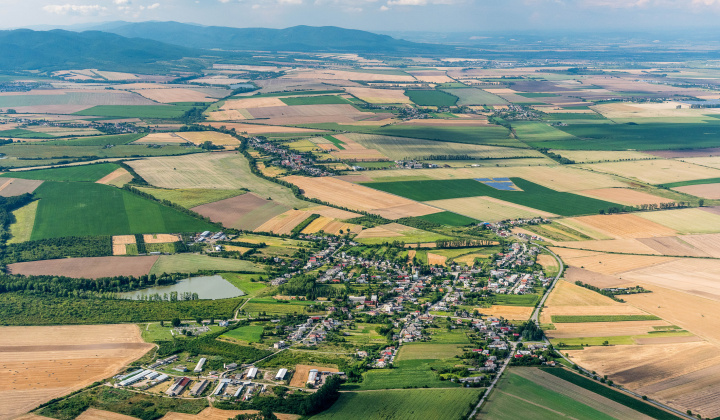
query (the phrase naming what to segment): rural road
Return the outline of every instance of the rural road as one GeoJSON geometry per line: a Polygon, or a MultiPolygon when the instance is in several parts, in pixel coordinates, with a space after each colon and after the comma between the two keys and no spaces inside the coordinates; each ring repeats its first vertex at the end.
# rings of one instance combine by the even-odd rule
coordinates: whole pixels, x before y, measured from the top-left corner
{"type": "Polygon", "coordinates": [[[474,419],[481,407],[484,403],[486,399],[494,388],[512,359],[516,347],[516,343],[511,343],[511,347],[510,351],[509,356],[505,361],[498,373],[489,386],[478,403],[468,417],[468,419],[474,419]]]}
{"type": "Polygon", "coordinates": [[[531,319],[539,326],[539,315],[543,307],[545,302],[557,283],[560,278],[561,277],[565,267],[563,261],[553,252],[547,248],[539,244],[533,243],[535,245],[548,252],[557,260],[559,269],[558,273],[553,280],[548,289],[536,307],[532,315],[531,319]]]}

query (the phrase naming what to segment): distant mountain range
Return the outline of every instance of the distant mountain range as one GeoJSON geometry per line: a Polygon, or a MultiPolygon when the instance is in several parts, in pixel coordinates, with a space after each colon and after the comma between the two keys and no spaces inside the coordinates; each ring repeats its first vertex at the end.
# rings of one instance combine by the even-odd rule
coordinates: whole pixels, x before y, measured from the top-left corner
{"type": "Polygon", "coordinates": [[[144,22],[138,23],[111,22],[92,28],[128,37],[149,39],[166,43],[202,49],[218,49],[234,51],[283,51],[306,52],[375,52],[379,53],[430,52],[437,51],[440,46],[411,42],[369,32],[328,26],[324,27],[297,26],[284,29],[250,28],[238,28],[198,25],[174,22],[144,22]]]}
{"type": "Polygon", "coordinates": [[[75,32],[61,30],[41,31],[34,31],[26,29],[19,29],[10,31],[0,31],[0,70],[41,70],[83,68],[126,69],[137,68],[137,72],[144,67],[160,61],[178,60],[187,57],[199,56],[203,51],[146,39],[128,38],[119,35],[97,31],[75,32]]]}

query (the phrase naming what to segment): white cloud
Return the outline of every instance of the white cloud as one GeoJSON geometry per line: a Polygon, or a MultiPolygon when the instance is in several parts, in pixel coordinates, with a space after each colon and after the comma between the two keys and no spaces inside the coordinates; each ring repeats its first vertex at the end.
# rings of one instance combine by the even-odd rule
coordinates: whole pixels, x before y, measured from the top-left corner
{"type": "Polygon", "coordinates": [[[106,8],[102,6],[98,5],[85,5],[65,4],[63,5],[47,5],[42,8],[45,12],[61,15],[96,15],[106,10],[106,8]]]}
{"type": "Polygon", "coordinates": [[[387,2],[387,6],[415,6],[438,5],[449,5],[458,3],[463,0],[456,1],[458,0],[390,0],[387,2]]]}
{"type": "Polygon", "coordinates": [[[382,11],[388,11],[391,9],[388,6],[384,5],[382,5],[379,10],[382,11]]]}
{"type": "Polygon", "coordinates": [[[129,5],[131,3],[130,0],[113,0],[113,3],[120,6],[121,5],[129,5]]]}
{"type": "Polygon", "coordinates": [[[154,3],[148,6],[147,7],[148,10],[154,10],[160,7],[162,5],[159,3],[154,3]]]}

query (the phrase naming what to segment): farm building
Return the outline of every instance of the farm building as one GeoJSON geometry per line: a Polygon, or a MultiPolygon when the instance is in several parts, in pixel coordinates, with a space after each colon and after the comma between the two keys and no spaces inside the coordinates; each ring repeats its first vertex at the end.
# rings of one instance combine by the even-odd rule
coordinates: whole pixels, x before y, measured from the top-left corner
{"type": "Polygon", "coordinates": [[[125,386],[129,386],[143,379],[150,374],[155,372],[149,370],[143,370],[143,371],[120,382],[119,385],[125,387],[125,386]]]}
{"type": "Polygon", "coordinates": [[[124,375],[118,377],[119,380],[124,380],[140,373],[144,371],[144,369],[139,369],[124,375]]]}
{"type": "Polygon", "coordinates": [[[195,373],[199,373],[202,372],[203,368],[203,366],[205,363],[207,359],[203,357],[198,362],[194,370],[195,373]]]}
{"type": "Polygon", "coordinates": [[[209,380],[202,380],[194,385],[191,389],[190,391],[190,395],[196,396],[202,394],[202,392],[206,389],[209,384],[209,380]]]}
{"type": "Polygon", "coordinates": [[[247,375],[245,376],[249,379],[253,379],[257,376],[258,370],[256,367],[253,367],[249,369],[247,375]]]}
{"type": "Polygon", "coordinates": [[[218,385],[214,391],[213,391],[212,395],[217,396],[222,394],[225,388],[230,381],[229,379],[221,379],[218,385]]]}
{"type": "Polygon", "coordinates": [[[176,380],[176,381],[165,393],[170,397],[180,395],[190,382],[190,378],[183,377],[176,380]]]}
{"type": "Polygon", "coordinates": [[[316,369],[311,369],[309,372],[308,379],[307,383],[314,384],[317,380],[318,374],[318,370],[316,369]]]}
{"type": "Polygon", "coordinates": [[[235,398],[239,398],[242,393],[244,387],[245,386],[241,384],[236,391],[233,396],[235,398]]]}
{"type": "Polygon", "coordinates": [[[284,368],[283,368],[279,370],[275,377],[275,380],[283,380],[287,374],[288,370],[284,368]]]}

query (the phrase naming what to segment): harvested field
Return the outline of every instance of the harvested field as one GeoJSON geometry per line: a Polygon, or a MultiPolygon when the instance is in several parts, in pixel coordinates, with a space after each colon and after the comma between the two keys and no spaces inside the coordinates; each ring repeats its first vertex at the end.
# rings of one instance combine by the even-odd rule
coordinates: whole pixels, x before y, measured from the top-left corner
{"type": "Polygon", "coordinates": [[[164,103],[189,102],[215,102],[214,98],[209,97],[204,93],[192,89],[178,88],[162,88],[160,89],[143,89],[135,90],[134,92],[153,101],[164,103]]]}
{"type": "Polygon", "coordinates": [[[4,179],[0,179],[0,196],[7,197],[16,196],[35,191],[43,182],[42,180],[21,179],[9,178],[4,179]]]}
{"type": "Polygon", "coordinates": [[[448,237],[395,223],[391,223],[364,230],[354,238],[365,243],[379,243],[388,238],[394,240],[403,241],[407,243],[405,247],[410,248],[416,247],[418,242],[424,248],[431,248],[435,246],[435,242],[429,242],[447,238],[448,237]]]}
{"type": "Polygon", "coordinates": [[[289,210],[289,208],[278,203],[261,198],[256,195],[251,193],[245,194],[192,208],[192,210],[206,217],[210,218],[213,222],[220,223],[227,227],[246,230],[255,230],[268,220],[289,210]]]}
{"type": "Polygon", "coordinates": [[[693,149],[668,150],[646,151],[645,153],[663,158],[679,158],[683,159],[699,157],[713,156],[717,156],[720,152],[720,148],[716,147],[711,148],[693,149]]]}
{"type": "Polygon", "coordinates": [[[76,420],[134,420],[134,417],[129,416],[108,411],[100,410],[92,408],[89,408],[76,418],[76,420]]]}
{"type": "Polygon", "coordinates": [[[297,364],[295,367],[295,371],[289,384],[290,386],[303,388],[307,382],[310,370],[312,369],[316,369],[320,372],[336,372],[340,371],[337,368],[297,364]]]}
{"type": "Polygon", "coordinates": [[[127,253],[127,245],[132,244],[136,244],[136,239],[135,235],[118,235],[112,237],[113,256],[117,256],[126,255],[127,253]]]}
{"type": "Polygon", "coordinates": [[[18,113],[57,114],[72,114],[99,105],[157,105],[157,103],[134,93],[120,91],[106,90],[96,91],[80,89],[59,89],[55,90],[35,90],[28,92],[8,92],[0,94],[0,108],[14,108],[18,113]]]}
{"type": "Polygon", "coordinates": [[[545,304],[547,308],[551,308],[565,306],[579,307],[586,306],[596,307],[601,306],[626,306],[609,298],[591,290],[578,286],[567,281],[559,281],[548,298],[545,304]]]}
{"type": "Polygon", "coordinates": [[[643,238],[636,240],[652,248],[660,254],[670,256],[710,257],[711,256],[701,249],[692,246],[677,237],[659,237],[657,238],[643,238]]]}
{"type": "Polygon", "coordinates": [[[674,160],[658,159],[654,160],[602,163],[582,165],[582,167],[596,171],[614,174],[652,184],[660,184],[691,180],[713,178],[720,177],[720,170],[691,164],[674,160]]]}
{"type": "MultiPolygon", "coordinates": [[[[181,413],[169,412],[159,420],[226,420],[242,414],[256,414],[260,412],[256,410],[223,410],[212,407],[209,407],[196,415],[181,413]]],[[[301,417],[297,415],[280,413],[274,413],[279,420],[297,420],[301,417]]]]}
{"type": "Polygon", "coordinates": [[[97,257],[73,258],[16,263],[8,265],[9,273],[29,276],[33,275],[62,276],[74,278],[89,278],[94,279],[106,277],[125,276],[132,276],[137,277],[148,274],[158,258],[157,256],[137,256],[133,257],[97,257]]]}
{"type": "Polygon", "coordinates": [[[368,103],[375,104],[380,104],[384,103],[393,104],[408,104],[412,103],[409,98],[405,95],[404,90],[388,89],[378,89],[359,87],[349,87],[345,90],[350,94],[368,103]]]}
{"type": "Polygon", "coordinates": [[[715,258],[720,258],[720,234],[706,234],[702,235],[690,235],[677,237],[683,242],[686,243],[695,248],[700,250],[715,258]]]}
{"type": "Polygon", "coordinates": [[[630,283],[639,283],[656,285],[682,291],[688,293],[715,300],[720,302],[720,260],[682,258],[670,261],[662,264],[623,273],[622,278],[630,283]]]}
{"type": "Polygon", "coordinates": [[[698,208],[686,208],[688,209],[667,210],[663,211],[647,212],[638,215],[649,221],[665,226],[678,232],[684,234],[716,233],[720,231],[720,215],[710,213],[698,208]]]}
{"type": "Polygon", "coordinates": [[[595,251],[634,254],[639,254],[660,255],[660,252],[643,243],[641,239],[616,239],[614,240],[601,240],[579,241],[571,241],[565,242],[553,241],[554,245],[563,247],[595,251]]]}
{"type": "Polygon", "coordinates": [[[259,98],[231,99],[225,101],[220,108],[222,110],[234,110],[255,108],[274,107],[284,107],[288,106],[279,98],[275,97],[263,97],[259,98]]]}
{"type": "Polygon", "coordinates": [[[256,124],[230,123],[212,122],[205,125],[217,128],[224,126],[228,129],[235,129],[238,134],[255,135],[290,133],[308,133],[306,134],[322,132],[324,130],[307,129],[303,128],[256,124]]]}
{"type": "Polygon", "coordinates": [[[573,230],[581,233],[587,236],[596,240],[610,240],[614,238],[584,223],[579,222],[574,219],[568,218],[557,220],[557,224],[558,223],[567,227],[573,230]]]}
{"type": "MultiPolygon", "coordinates": [[[[622,254],[606,254],[598,253],[594,255],[583,257],[570,258],[566,257],[566,249],[555,248],[554,252],[561,256],[568,266],[583,268],[592,271],[603,274],[612,275],[620,274],[625,272],[653,266],[673,260],[673,257],[653,256],[645,256],[622,254]]],[[[625,280],[625,275],[619,277],[625,280]]]]}
{"type": "Polygon", "coordinates": [[[417,202],[370,188],[329,177],[319,178],[313,178],[298,176],[291,176],[283,179],[298,186],[306,196],[335,204],[339,206],[378,214],[385,218],[394,219],[426,215],[439,212],[440,210],[417,202]]]}
{"type": "Polygon", "coordinates": [[[13,418],[34,408],[40,404],[82,388],[94,382],[114,375],[130,362],[140,357],[154,346],[143,342],[137,325],[101,325],[93,326],[19,327],[0,327],[0,348],[4,357],[0,367],[4,380],[0,384],[0,418],[6,419],[13,418]]]}
{"type": "Polygon", "coordinates": [[[459,257],[457,257],[453,258],[453,261],[460,264],[464,264],[468,266],[473,266],[476,258],[480,258],[483,259],[488,257],[488,255],[486,254],[477,253],[473,253],[471,254],[466,255],[459,257]]]}
{"type": "Polygon", "coordinates": [[[556,272],[559,267],[557,261],[553,256],[545,254],[540,254],[537,258],[536,262],[542,266],[546,269],[554,269],[556,272]]]}
{"type": "Polygon", "coordinates": [[[631,206],[639,206],[645,204],[654,204],[674,202],[674,200],[657,196],[639,191],[625,188],[608,188],[604,189],[587,190],[575,192],[578,194],[626,205],[631,206]]]}
{"type": "Polygon", "coordinates": [[[152,158],[128,162],[145,180],[151,184],[159,187],[173,189],[221,189],[236,190],[243,187],[263,198],[271,197],[275,203],[289,207],[307,208],[309,203],[296,199],[291,190],[277,184],[257,177],[250,172],[249,164],[245,157],[235,152],[195,154],[185,156],[152,158]]]}
{"type": "Polygon", "coordinates": [[[314,79],[322,81],[330,80],[363,81],[369,82],[376,81],[411,82],[417,81],[414,77],[406,73],[392,74],[388,74],[380,71],[376,73],[369,72],[356,72],[349,70],[318,69],[312,70],[305,70],[289,72],[284,78],[314,79]]]}
{"type": "MultiPolygon", "coordinates": [[[[648,213],[632,214],[600,215],[576,217],[570,220],[581,223],[617,239],[658,237],[673,236],[677,233],[676,230],[663,224],[653,222],[645,215],[652,215],[668,213],[668,210],[648,213]]],[[[716,216],[719,221],[720,216],[716,216]]]]}
{"type": "Polygon", "coordinates": [[[602,346],[592,347],[579,351],[568,351],[573,361],[588,369],[594,370],[601,375],[608,375],[613,381],[639,393],[658,400],[684,412],[689,409],[711,419],[720,415],[720,356],[717,351],[717,347],[706,342],[692,342],[688,343],[625,346],[602,346]]]}
{"type": "Polygon", "coordinates": [[[183,139],[196,145],[200,145],[208,141],[217,146],[224,146],[227,148],[232,148],[237,147],[240,143],[237,139],[227,134],[211,131],[205,131],[191,132],[190,131],[186,132],[175,133],[183,139]]]}
{"type": "Polygon", "coordinates": [[[125,184],[133,180],[133,175],[129,173],[125,168],[119,168],[95,182],[101,184],[112,185],[120,187],[125,184]]]}
{"type": "Polygon", "coordinates": [[[146,244],[171,243],[181,241],[181,237],[179,235],[169,234],[146,234],[142,236],[146,244]]]}
{"type": "Polygon", "coordinates": [[[475,308],[482,316],[491,317],[504,318],[508,320],[520,320],[524,321],[529,319],[534,309],[533,307],[512,306],[498,305],[494,305],[489,308],[475,308]]]}
{"type": "Polygon", "coordinates": [[[445,256],[435,254],[428,252],[427,255],[428,265],[437,265],[444,266],[446,263],[448,258],[445,256]]]}
{"type": "MultiPolygon", "coordinates": [[[[313,234],[321,231],[329,234],[338,235],[342,231],[343,233],[350,232],[357,234],[362,231],[362,226],[342,222],[330,217],[322,216],[312,222],[306,228],[302,230],[302,233],[307,234],[313,234]]],[[[314,213],[315,212],[309,209],[308,214],[314,213]]]]}
{"type": "Polygon", "coordinates": [[[150,271],[150,274],[175,273],[186,273],[191,274],[200,271],[208,271],[212,270],[223,271],[232,271],[259,272],[263,271],[263,266],[244,260],[240,260],[228,258],[220,258],[197,254],[175,254],[173,255],[161,255],[150,271]]]}
{"type": "Polygon", "coordinates": [[[288,210],[288,211],[272,218],[268,220],[259,227],[254,230],[257,232],[270,232],[281,235],[282,234],[290,234],[293,229],[309,217],[311,213],[298,210],[288,210]]]}
{"type": "Polygon", "coordinates": [[[578,281],[600,288],[612,288],[627,285],[627,281],[610,275],[606,275],[575,267],[566,268],[564,276],[565,280],[573,284],[578,281]]]}
{"type": "Polygon", "coordinates": [[[542,217],[556,217],[557,215],[517,204],[508,202],[491,197],[484,196],[482,197],[472,197],[430,201],[424,203],[442,209],[450,211],[479,220],[493,222],[502,220],[511,219],[541,216],[542,217]]]}
{"type": "Polygon", "coordinates": [[[621,322],[597,322],[575,323],[554,323],[555,329],[546,331],[548,338],[553,339],[567,338],[588,337],[605,337],[618,336],[641,335],[653,331],[657,331],[652,327],[659,326],[668,326],[672,325],[664,321],[625,321],[621,322]]]}
{"type": "Polygon", "coordinates": [[[698,197],[702,198],[711,199],[720,199],[720,183],[713,183],[715,184],[710,184],[692,185],[680,187],[672,188],[673,190],[698,197]]]}

